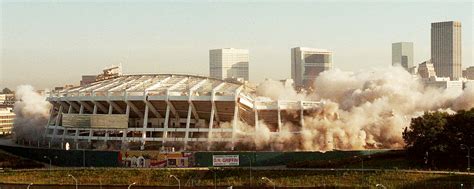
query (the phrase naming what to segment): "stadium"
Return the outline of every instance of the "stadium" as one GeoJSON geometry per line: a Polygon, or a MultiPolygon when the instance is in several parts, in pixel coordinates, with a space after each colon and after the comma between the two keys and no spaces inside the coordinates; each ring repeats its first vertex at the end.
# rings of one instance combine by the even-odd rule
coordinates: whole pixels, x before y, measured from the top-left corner
{"type": "Polygon", "coordinates": [[[120,75],[99,79],[95,82],[83,86],[51,92],[47,100],[52,104],[50,116],[46,129],[45,138],[53,144],[64,146],[67,142],[73,148],[85,147],[108,149],[131,149],[152,150],[168,148],[179,150],[238,150],[253,149],[254,145],[240,142],[252,140],[260,136],[255,134],[261,124],[265,125],[270,131],[272,135],[278,135],[283,123],[292,123],[296,128],[292,133],[297,137],[299,128],[304,125],[303,117],[320,108],[320,102],[310,101],[292,101],[272,100],[267,97],[257,96],[254,88],[239,82],[221,80],[207,77],[177,74],[141,74],[139,75],[120,75]],[[251,126],[246,130],[237,130],[241,124],[251,126]]]}

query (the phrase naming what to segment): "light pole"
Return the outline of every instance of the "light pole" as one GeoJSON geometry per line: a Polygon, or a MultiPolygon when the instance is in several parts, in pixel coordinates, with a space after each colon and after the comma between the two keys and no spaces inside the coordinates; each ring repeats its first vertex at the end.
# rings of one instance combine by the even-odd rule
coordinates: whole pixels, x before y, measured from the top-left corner
{"type": "Polygon", "coordinates": [[[376,184],[376,188],[380,188],[378,187],[385,189],[387,188],[383,185],[381,184],[376,184]]]}
{"type": "MultiPolygon", "coordinates": [[[[49,168],[51,171],[52,163],[52,159],[47,156],[43,156],[44,159],[48,159],[49,161],[49,168]]],[[[54,156],[55,159],[57,159],[57,156],[54,156]]]]}
{"type": "Polygon", "coordinates": [[[51,166],[52,162],[51,158],[47,157],[49,156],[45,156],[42,158],[50,160],[49,161],[49,169],[51,169],[51,166]]]}
{"type": "Polygon", "coordinates": [[[100,176],[99,179],[100,189],[102,189],[102,185],[101,178],[100,176]]]}
{"type": "Polygon", "coordinates": [[[170,175],[170,178],[174,178],[178,183],[178,188],[180,189],[180,180],[174,175],[170,175]]]}
{"type": "Polygon", "coordinates": [[[466,156],[468,161],[467,170],[469,175],[470,171],[470,158],[471,160],[470,154],[470,150],[473,148],[474,148],[474,147],[470,147],[468,145],[462,144],[460,145],[461,149],[467,149],[467,156],[466,156]]]}
{"type": "Polygon", "coordinates": [[[128,189],[130,189],[132,186],[133,185],[137,184],[135,183],[137,182],[135,182],[131,183],[128,187],[128,189]]]}
{"type": "Polygon", "coordinates": [[[252,160],[249,156],[245,155],[243,156],[246,157],[247,157],[249,161],[249,168],[250,172],[249,183],[250,188],[252,185],[252,160]]]}
{"type": "Polygon", "coordinates": [[[362,158],[358,156],[354,156],[354,158],[357,158],[361,160],[361,167],[363,171],[364,169],[364,162],[363,158],[362,158]]]}
{"type": "Polygon", "coordinates": [[[213,169],[214,179],[214,189],[218,188],[217,187],[217,180],[216,173],[217,169],[213,169]]]}
{"type": "Polygon", "coordinates": [[[265,180],[267,180],[269,182],[273,185],[273,189],[275,189],[275,187],[276,187],[274,182],[268,178],[267,177],[263,177],[260,179],[265,180]]]}
{"type": "Polygon", "coordinates": [[[425,165],[427,165],[429,160],[429,152],[427,151],[426,150],[424,158],[425,162],[425,165]]]}
{"type": "Polygon", "coordinates": [[[69,174],[68,173],[68,177],[71,177],[75,182],[75,188],[78,189],[78,181],[77,180],[73,175],[69,174]]]}
{"type": "Polygon", "coordinates": [[[31,188],[30,187],[31,185],[32,187],[33,183],[30,183],[27,187],[27,189],[31,188]]]}
{"type": "Polygon", "coordinates": [[[86,160],[85,153],[85,149],[83,149],[83,167],[86,167],[86,160]]]}

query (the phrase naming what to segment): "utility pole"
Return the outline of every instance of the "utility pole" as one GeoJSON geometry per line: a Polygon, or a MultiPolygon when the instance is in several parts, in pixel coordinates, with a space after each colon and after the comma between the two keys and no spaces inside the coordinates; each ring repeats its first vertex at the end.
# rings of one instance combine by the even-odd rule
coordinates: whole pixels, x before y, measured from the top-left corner
{"type": "Polygon", "coordinates": [[[471,149],[474,148],[474,147],[471,147],[467,145],[463,144],[460,145],[461,149],[467,149],[467,163],[468,163],[467,167],[468,175],[470,174],[470,169],[471,165],[469,164],[471,164],[470,159],[471,159],[470,152],[471,149]]]}

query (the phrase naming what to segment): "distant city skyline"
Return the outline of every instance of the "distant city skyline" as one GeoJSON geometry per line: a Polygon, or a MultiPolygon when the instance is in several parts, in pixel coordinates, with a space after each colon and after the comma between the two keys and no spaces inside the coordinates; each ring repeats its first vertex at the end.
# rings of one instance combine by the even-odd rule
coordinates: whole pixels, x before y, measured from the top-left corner
{"type": "Polygon", "coordinates": [[[394,2],[351,2],[345,1],[331,2],[325,1],[301,2],[227,2],[223,3],[209,2],[169,2],[149,1],[136,3],[128,2],[104,2],[88,3],[44,1],[39,3],[6,1],[0,3],[1,23],[0,43],[1,47],[0,72],[0,88],[8,87],[12,89],[21,84],[30,84],[39,89],[70,84],[78,85],[82,75],[98,74],[105,66],[122,63],[124,73],[184,73],[209,76],[209,50],[230,47],[250,50],[250,82],[259,82],[267,78],[278,80],[291,77],[291,47],[306,47],[326,49],[334,52],[333,67],[352,72],[374,67],[383,68],[391,65],[391,44],[402,41],[414,42],[414,66],[430,58],[430,36],[431,22],[460,21],[462,25],[462,70],[473,65],[473,42],[472,3],[467,1],[463,2],[420,2],[416,1],[394,2]]]}

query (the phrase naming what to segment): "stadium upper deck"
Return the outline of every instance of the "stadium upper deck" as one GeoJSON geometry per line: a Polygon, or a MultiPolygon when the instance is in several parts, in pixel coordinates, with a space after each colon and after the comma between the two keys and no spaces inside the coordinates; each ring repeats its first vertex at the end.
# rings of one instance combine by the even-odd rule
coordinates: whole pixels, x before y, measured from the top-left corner
{"type": "MultiPolygon", "coordinates": [[[[303,116],[319,107],[319,102],[305,101],[276,101],[263,97],[257,97],[254,90],[241,83],[231,82],[200,76],[169,74],[151,74],[147,75],[126,75],[95,82],[84,86],[51,92],[47,100],[52,104],[51,115],[44,135],[54,143],[62,143],[67,142],[79,144],[83,143],[90,144],[100,142],[113,143],[123,147],[125,143],[138,143],[141,149],[152,149],[158,146],[171,146],[183,149],[199,149],[205,147],[209,149],[222,145],[233,149],[238,145],[239,137],[249,137],[237,135],[238,125],[244,123],[255,128],[259,127],[259,120],[264,122],[271,132],[278,134],[282,124],[290,122],[300,126],[304,124],[303,116]]],[[[247,133],[253,137],[252,132],[247,133]]]]}

